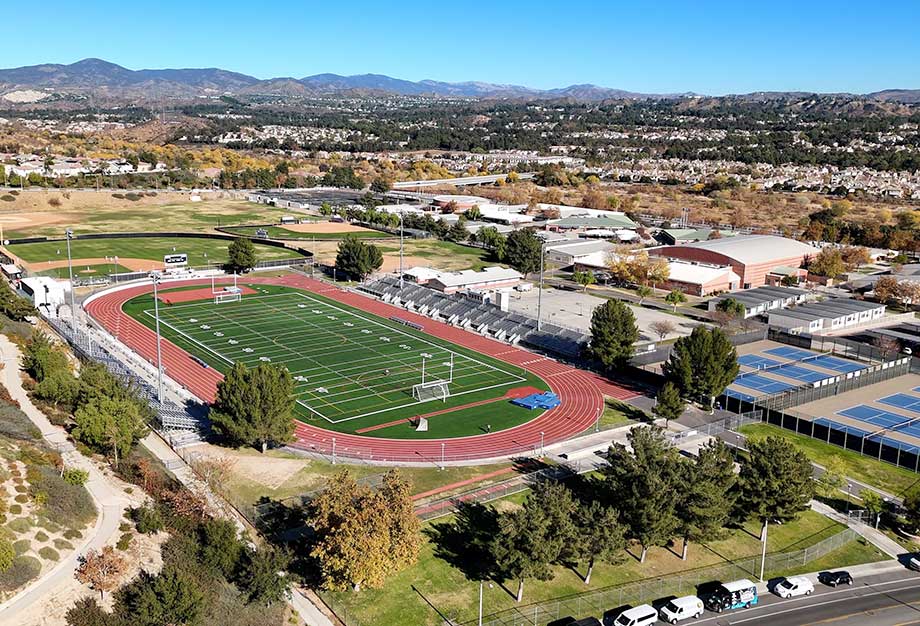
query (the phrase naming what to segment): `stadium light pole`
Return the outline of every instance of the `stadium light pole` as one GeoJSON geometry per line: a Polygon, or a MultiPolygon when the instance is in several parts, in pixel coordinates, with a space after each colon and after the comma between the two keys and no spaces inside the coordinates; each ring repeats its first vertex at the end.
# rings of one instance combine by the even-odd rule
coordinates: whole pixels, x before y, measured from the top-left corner
{"type": "Polygon", "coordinates": [[[151,272],[154,292],[155,324],[156,338],[157,366],[157,397],[158,403],[162,405],[163,401],[163,380],[162,357],[161,346],[160,323],[158,311],[158,286],[161,278],[159,272],[151,272]]]}
{"type": "Polygon", "coordinates": [[[545,434],[542,430],[540,433],[540,453],[541,457],[545,455],[544,446],[544,436],[545,434]]]}
{"type": "Polygon", "coordinates": [[[594,429],[595,433],[599,432],[599,425],[600,417],[602,412],[602,408],[598,407],[596,410],[595,427],[594,429]]]}
{"type": "Polygon", "coordinates": [[[445,466],[445,443],[441,441],[441,465],[440,470],[444,470],[445,466]]]}
{"type": "Polygon", "coordinates": [[[75,300],[75,287],[73,277],[71,250],[70,242],[74,235],[73,230],[68,227],[65,231],[67,250],[70,287],[71,311],[72,318],[71,322],[74,339],[76,341],[77,325],[77,320],[75,300]]]}
{"type": "Polygon", "coordinates": [[[545,238],[541,243],[540,275],[539,281],[538,300],[537,323],[537,330],[540,331],[542,326],[542,299],[544,284],[545,251],[546,241],[545,238]]]}
{"type": "Polygon", "coordinates": [[[334,436],[332,439],[332,464],[335,465],[336,463],[336,439],[334,436]]]}
{"type": "Polygon", "coordinates": [[[404,284],[403,274],[404,276],[403,260],[403,210],[399,209],[400,231],[399,271],[400,272],[399,283],[400,289],[403,289],[404,284]]]}

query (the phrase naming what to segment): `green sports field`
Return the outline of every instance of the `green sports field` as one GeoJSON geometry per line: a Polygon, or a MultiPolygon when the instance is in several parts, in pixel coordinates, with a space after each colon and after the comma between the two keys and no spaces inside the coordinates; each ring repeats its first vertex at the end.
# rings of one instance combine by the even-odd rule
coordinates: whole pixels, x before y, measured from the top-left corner
{"type": "MultiPolygon", "coordinates": [[[[166,254],[183,253],[188,254],[188,263],[192,266],[226,262],[229,240],[214,239],[201,237],[182,238],[160,237],[150,237],[108,237],[100,239],[72,240],[71,245],[71,254],[76,263],[80,259],[101,259],[107,257],[134,258],[161,262],[166,254]]],[[[9,251],[23,260],[30,263],[66,260],[66,240],[40,242],[7,245],[9,251]]],[[[290,258],[300,256],[296,251],[267,245],[254,242],[258,261],[290,258]]]]}
{"type": "Polygon", "coordinates": [[[309,241],[337,240],[343,238],[346,234],[355,236],[361,239],[371,239],[394,238],[394,235],[379,231],[372,230],[360,231],[317,233],[297,232],[284,227],[271,225],[272,226],[239,226],[223,228],[224,231],[243,236],[255,238],[258,230],[265,229],[269,238],[274,239],[309,241]]]}
{"type": "MultiPolygon", "coordinates": [[[[445,437],[469,435],[511,427],[537,417],[541,413],[513,406],[502,396],[511,389],[523,387],[548,388],[543,381],[524,370],[426,335],[413,328],[348,307],[315,294],[289,288],[252,284],[258,294],[243,295],[242,301],[218,304],[210,300],[160,306],[161,332],[170,340],[223,373],[238,361],[252,367],[265,362],[285,365],[294,376],[298,418],[336,431],[353,432],[374,428],[361,434],[380,437],[445,437]],[[433,392],[422,401],[413,394],[413,387],[422,383],[447,380],[447,399],[433,392]],[[447,411],[429,418],[429,431],[420,433],[404,422],[381,427],[408,418],[447,411]]],[[[154,320],[150,294],[133,299],[125,305],[125,311],[152,328],[154,320]]]]}

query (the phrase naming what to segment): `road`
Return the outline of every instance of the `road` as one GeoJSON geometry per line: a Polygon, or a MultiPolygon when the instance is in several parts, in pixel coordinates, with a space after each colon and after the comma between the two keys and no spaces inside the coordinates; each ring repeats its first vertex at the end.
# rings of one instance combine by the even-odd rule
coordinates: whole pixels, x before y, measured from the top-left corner
{"type": "MultiPolygon", "coordinates": [[[[503,174],[483,175],[441,179],[406,181],[400,181],[393,183],[392,188],[396,190],[418,189],[424,187],[429,187],[443,185],[452,185],[456,186],[486,184],[493,183],[498,180],[507,178],[508,172],[503,174]]],[[[535,173],[518,173],[518,178],[522,180],[532,179],[535,173]]]]}
{"type": "Polygon", "coordinates": [[[768,624],[772,626],[803,626],[821,624],[872,626],[885,626],[913,624],[920,624],[920,576],[905,569],[856,580],[852,587],[832,588],[817,584],[814,595],[783,600],[772,594],[762,594],[758,605],[749,609],[719,614],[706,613],[703,618],[692,622],[696,626],[730,626],[744,624],[768,624]]]}

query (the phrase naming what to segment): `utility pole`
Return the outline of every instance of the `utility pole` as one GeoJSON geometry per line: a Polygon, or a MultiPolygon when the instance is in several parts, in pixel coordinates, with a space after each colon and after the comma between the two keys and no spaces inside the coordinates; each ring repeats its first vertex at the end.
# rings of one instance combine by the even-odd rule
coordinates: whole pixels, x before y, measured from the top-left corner
{"type": "Polygon", "coordinates": [[[764,581],[765,560],[767,548],[767,531],[769,519],[765,519],[763,528],[762,547],[762,555],[759,580],[762,582],[764,581]]]}
{"type": "Polygon", "coordinates": [[[67,247],[68,265],[70,286],[71,308],[71,314],[72,318],[71,323],[74,340],[76,340],[77,328],[77,319],[75,299],[75,287],[73,277],[71,250],[70,242],[74,235],[72,229],[69,228],[65,230],[65,234],[67,247]]]}
{"type": "Polygon", "coordinates": [[[158,309],[158,285],[161,278],[159,272],[153,272],[152,275],[155,315],[156,346],[157,358],[157,399],[159,404],[163,405],[163,375],[161,345],[160,324],[158,309]]]}

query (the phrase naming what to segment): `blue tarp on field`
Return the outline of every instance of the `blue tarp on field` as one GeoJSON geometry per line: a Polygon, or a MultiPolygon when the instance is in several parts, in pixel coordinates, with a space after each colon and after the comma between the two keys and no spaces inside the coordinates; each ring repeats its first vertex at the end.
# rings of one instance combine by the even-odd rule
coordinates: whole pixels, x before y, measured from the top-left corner
{"type": "Polygon", "coordinates": [[[530,409],[551,409],[560,405],[560,400],[556,394],[552,392],[546,392],[538,394],[533,394],[520,398],[515,399],[511,401],[512,404],[530,409]]]}

